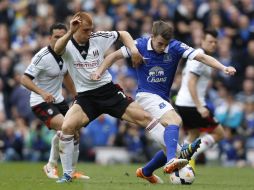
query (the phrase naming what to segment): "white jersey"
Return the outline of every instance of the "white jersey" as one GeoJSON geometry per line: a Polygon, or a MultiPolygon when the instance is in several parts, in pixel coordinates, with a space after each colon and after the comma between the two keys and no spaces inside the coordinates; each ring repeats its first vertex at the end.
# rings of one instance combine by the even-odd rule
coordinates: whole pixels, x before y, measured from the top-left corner
{"type": "MultiPolygon", "coordinates": [[[[52,49],[48,46],[41,49],[32,59],[31,63],[27,68],[25,72],[25,75],[29,76],[34,82],[37,86],[47,92],[52,94],[55,99],[55,103],[59,103],[63,101],[65,99],[64,98],[62,94],[62,84],[64,75],[67,73],[67,69],[61,58],[56,55],[52,49]]],[[[30,105],[33,106],[37,105],[43,102],[45,102],[43,98],[38,94],[34,92],[31,92],[30,99],[30,105]]]]}
{"type": "MultiPolygon", "coordinates": [[[[176,99],[176,105],[181,106],[192,107],[196,107],[195,103],[194,103],[189,90],[188,85],[190,73],[193,73],[199,76],[199,78],[197,84],[197,91],[198,97],[203,107],[204,106],[206,105],[205,100],[206,91],[209,81],[211,78],[212,68],[209,66],[195,60],[188,60],[184,69],[183,68],[182,76],[183,74],[181,86],[176,99]]],[[[204,50],[201,51],[204,52],[204,50]]]]}
{"type": "Polygon", "coordinates": [[[112,81],[112,75],[107,71],[101,76],[101,80],[96,81],[90,80],[90,74],[96,70],[100,66],[104,59],[104,54],[109,48],[119,37],[119,33],[115,31],[106,32],[97,32],[92,34],[88,42],[83,46],[79,45],[73,38],[68,42],[64,53],[62,56],[67,66],[69,72],[74,82],[77,92],[79,93],[90,90],[95,89],[104,85],[112,81]]]}

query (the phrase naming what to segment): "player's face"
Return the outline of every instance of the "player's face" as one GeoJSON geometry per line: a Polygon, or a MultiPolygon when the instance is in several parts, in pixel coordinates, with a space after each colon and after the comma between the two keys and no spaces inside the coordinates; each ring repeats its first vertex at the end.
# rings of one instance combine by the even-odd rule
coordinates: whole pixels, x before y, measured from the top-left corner
{"type": "Polygon", "coordinates": [[[216,51],[217,47],[217,39],[211,35],[210,34],[206,34],[206,35],[202,42],[202,47],[208,54],[212,54],[216,51]]]}
{"type": "Polygon", "coordinates": [[[66,30],[62,29],[54,29],[51,36],[50,37],[50,44],[54,47],[57,40],[66,34],[66,30]]]}
{"type": "Polygon", "coordinates": [[[93,25],[88,24],[87,22],[83,22],[80,26],[80,27],[77,32],[78,43],[85,43],[89,40],[91,33],[93,29],[93,25]]]}
{"type": "Polygon", "coordinates": [[[152,48],[153,48],[155,52],[159,53],[163,53],[166,47],[168,46],[169,42],[169,41],[164,39],[164,38],[159,35],[160,36],[152,36],[152,48]]]}

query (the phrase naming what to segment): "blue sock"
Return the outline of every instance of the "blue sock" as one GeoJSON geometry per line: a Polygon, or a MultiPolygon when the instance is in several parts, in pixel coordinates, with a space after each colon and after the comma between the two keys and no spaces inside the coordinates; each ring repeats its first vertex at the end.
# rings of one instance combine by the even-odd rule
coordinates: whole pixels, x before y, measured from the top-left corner
{"type": "Polygon", "coordinates": [[[164,133],[164,139],[166,146],[167,161],[171,160],[171,159],[176,157],[176,153],[178,140],[179,136],[179,126],[175,125],[170,125],[166,127],[164,133]]]}
{"type": "Polygon", "coordinates": [[[143,174],[148,177],[149,176],[151,176],[154,171],[159,168],[163,166],[167,163],[167,159],[165,154],[164,154],[163,150],[161,150],[157,152],[154,156],[142,169],[143,174]]]}

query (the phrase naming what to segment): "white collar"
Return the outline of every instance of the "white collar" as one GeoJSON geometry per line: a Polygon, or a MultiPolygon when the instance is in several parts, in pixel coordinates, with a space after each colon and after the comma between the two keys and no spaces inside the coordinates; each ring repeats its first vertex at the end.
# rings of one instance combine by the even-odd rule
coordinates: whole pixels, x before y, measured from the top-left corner
{"type": "MultiPolygon", "coordinates": [[[[149,51],[153,51],[151,39],[150,37],[147,44],[147,50],[149,51]]],[[[169,45],[165,48],[164,53],[168,53],[169,45]]]]}

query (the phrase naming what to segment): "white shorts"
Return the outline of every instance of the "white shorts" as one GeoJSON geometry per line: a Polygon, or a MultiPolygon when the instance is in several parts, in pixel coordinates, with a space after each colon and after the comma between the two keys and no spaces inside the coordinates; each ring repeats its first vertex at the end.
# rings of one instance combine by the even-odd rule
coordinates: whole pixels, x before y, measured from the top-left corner
{"type": "Polygon", "coordinates": [[[172,105],[168,102],[162,98],[158,95],[150,93],[144,92],[139,92],[136,96],[136,102],[144,108],[144,110],[150,113],[151,113],[152,117],[157,118],[155,119],[160,119],[166,112],[174,109],[172,105]]]}

